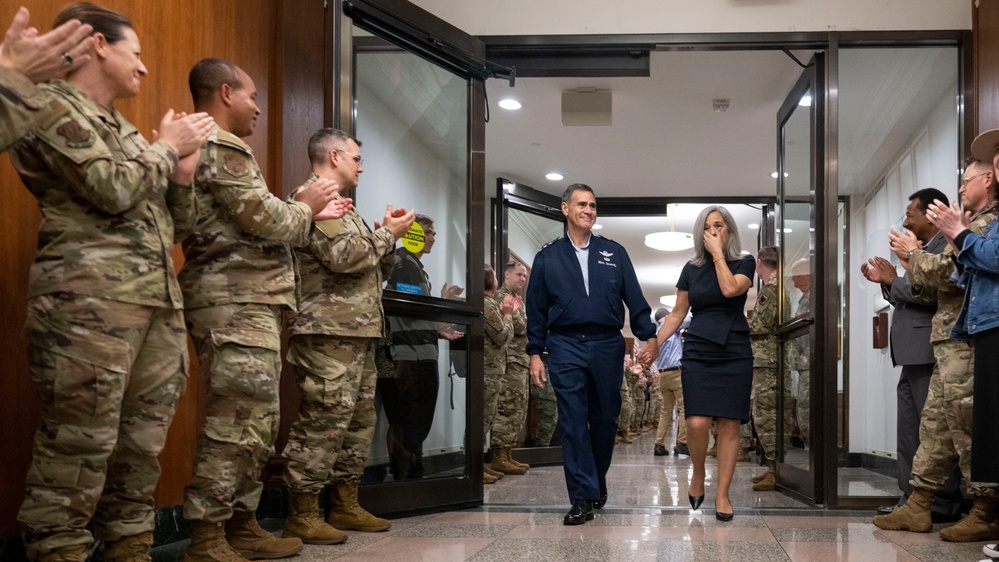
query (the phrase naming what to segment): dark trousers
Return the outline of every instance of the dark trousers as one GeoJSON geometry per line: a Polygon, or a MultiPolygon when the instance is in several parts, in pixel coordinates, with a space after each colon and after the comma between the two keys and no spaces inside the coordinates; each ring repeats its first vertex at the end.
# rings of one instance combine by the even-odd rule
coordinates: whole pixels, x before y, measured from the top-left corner
{"type": "Polygon", "coordinates": [[[546,341],[549,354],[549,374],[556,396],[559,415],[558,426],[562,432],[563,463],[569,502],[579,499],[596,500],[606,491],[606,475],[611,463],[621,405],[620,390],[623,375],[624,339],[619,332],[600,336],[572,336],[550,333],[546,341]]]}
{"type": "Polygon", "coordinates": [[[397,361],[395,375],[396,389],[398,393],[396,428],[396,435],[407,450],[416,455],[422,455],[422,444],[429,434],[433,422],[439,385],[438,365],[436,361],[397,361]]]}
{"type": "Polygon", "coordinates": [[[993,328],[975,334],[974,396],[971,459],[971,479],[977,482],[999,482],[999,415],[995,412],[999,402],[999,366],[993,353],[999,347],[999,328],[993,328]]]}
{"type": "MultiPolygon", "coordinates": [[[[913,458],[919,445],[919,428],[921,414],[927,398],[930,378],[934,367],[934,363],[914,365],[904,365],[897,386],[897,451],[898,485],[902,493],[898,506],[906,501],[912,490],[910,482],[913,458]]],[[[949,516],[960,515],[962,496],[959,487],[961,477],[959,469],[956,465],[954,470],[942,489],[937,492],[931,507],[932,511],[949,516]]]]}

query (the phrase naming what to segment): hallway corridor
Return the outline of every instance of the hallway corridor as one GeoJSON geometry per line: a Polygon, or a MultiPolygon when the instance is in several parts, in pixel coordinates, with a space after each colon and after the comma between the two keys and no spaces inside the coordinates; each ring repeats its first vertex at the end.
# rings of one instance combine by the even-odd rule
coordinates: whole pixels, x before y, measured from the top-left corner
{"type": "MultiPolygon", "coordinates": [[[[389,532],[370,534],[350,531],[347,543],[334,546],[307,546],[299,556],[287,559],[293,562],[345,561],[408,562],[458,562],[569,561],[576,562],[635,561],[830,561],[925,562],[977,561],[983,558],[982,543],[955,544],[941,541],[936,531],[926,534],[882,531],[871,525],[872,512],[815,510],[779,492],[752,492],[750,478],[764,470],[754,463],[738,463],[732,493],[736,516],[730,524],[716,521],[713,511],[713,459],[709,459],[706,507],[696,514],[688,509],[686,489],[690,462],[686,456],[654,457],[652,432],[639,436],[633,444],[617,444],[613,465],[608,475],[609,500],[593,521],[577,527],[562,526],[562,517],[568,506],[561,466],[532,468],[525,476],[508,476],[485,488],[485,504],[482,508],[397,519],[389,532]]],[[[156,562],[182,559],[182,544],[157,549],[156,562]]],[[[280,528],[280,520],[265,521],[268,528],[280,528]]]]}

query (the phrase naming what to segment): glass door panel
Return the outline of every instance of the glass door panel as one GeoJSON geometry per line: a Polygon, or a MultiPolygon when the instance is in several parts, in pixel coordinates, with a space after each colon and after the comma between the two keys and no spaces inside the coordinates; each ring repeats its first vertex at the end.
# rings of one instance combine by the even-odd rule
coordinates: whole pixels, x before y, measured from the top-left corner
{"type": "Polygon", "coordinates": [[[816,55],[786,99],[778,115],[778,203],[777,238],[781,256],[781,279],[779,283],[785,306],[781,312],[780,336],[782,353],[778,418],[780,425],[778,444],[778,480],[780,485],[812,501],[817,501],[813,422],[822,414],[816,410],[815,382],[821,375],[821,369],[816,372],[817,321],[821,316],[814,305],[817,294],[816,232],[820,224],[818,201],[822,166],[821,137],[822,101],[825,94],[817,79],[821,74],[822,55],[816,55]]]}

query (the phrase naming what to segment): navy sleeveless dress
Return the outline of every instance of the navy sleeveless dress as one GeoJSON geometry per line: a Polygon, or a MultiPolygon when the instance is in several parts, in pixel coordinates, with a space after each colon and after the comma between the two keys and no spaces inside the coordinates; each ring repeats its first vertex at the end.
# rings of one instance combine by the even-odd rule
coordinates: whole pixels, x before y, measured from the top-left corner
{"type": "MultiPolygon", "coordinates": [[[[719,286],[714,263],[697,267],[688,262],[683,269],[677,284],[678,289],[687,291],[692,317],[683,344],[682,367],[682,386],[686,416],[703,416],[717,418],[737,419],[747,424],[750,418],[750,399],[753,375],[753,358],[749,335],[750,331],[744,310],[747,298],[746,294],[731,298],[724,297],[719,286]]],[[[752,280],[757,262],[751,255],[726,263],[733,274],[742,274],[752,280]]]]}

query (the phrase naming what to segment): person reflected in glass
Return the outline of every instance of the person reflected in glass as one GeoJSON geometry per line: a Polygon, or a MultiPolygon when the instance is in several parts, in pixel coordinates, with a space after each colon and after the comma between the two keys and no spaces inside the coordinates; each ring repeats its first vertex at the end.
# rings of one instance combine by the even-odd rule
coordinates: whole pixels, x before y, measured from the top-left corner
{"type": "MultiPolygon", "coordinates": [[[[422,477],[425,471],[422,460],[424,442],[429,435],[433,422],[439,388],[438,359],[439,355],[438,338],[454,341],[465,335],[449,324],[439,324],[433,321],[389,316],[391,345],[390,352],[394,365],[394,378],[380,378],[378,387],[390,426],[386,437],[391,469],[396,480],[422,477]]],[[[419,295],[431,295],[431,284],[420,258],[432,251],[435,241],[434,220],[429,216],[417,214],[414,221],[423,229],[424,241],[423,247],[414,252],[404,245],[397,250],[395,266],[385,289],[419,295]]],[[[463,289],[445,285],[440,296],[447,298],[457,297],[463,289]]]]}
{"type": "MultiPolygon", "coordinates": [[[[810,362],[809,335],[804,335],[792,340],[791,369],[798,373],[795,395],[796,411],[795,419],[800,435],[802,447],[807,449],[810,435],[810,362]]],[[[795,262],[792,266],[791,279],[793,286],[801,292],[795,312],[795,316],[806,316],[810,314],[810,289],[811,285],[810,264],[808,257],[795,262]]]]}
{"type": "Polygon", "coordinates": [[[723,206],[708,206],[701,212],[694,225],[702,225],[703,234],[695,237],[695,257],[684,266],[677,284],[677,303],[656,335],[660,346],[680,327],[689,310],[693,314],[684,340],[681,377],[687,428],[687,441],[693,467],[688,493],[692,509],[698,509],[705,494],[705,460],[712,419],[717,422],[718,433],[717,462],[716,519],[723,521],[733,520],[733,510],[729,494],[739,448],[739,425],[749,422],[753,364],[748,325],[744,311],[755,268],[755,259],[742,253],[738,229],[732,216],[723,206]]]}

